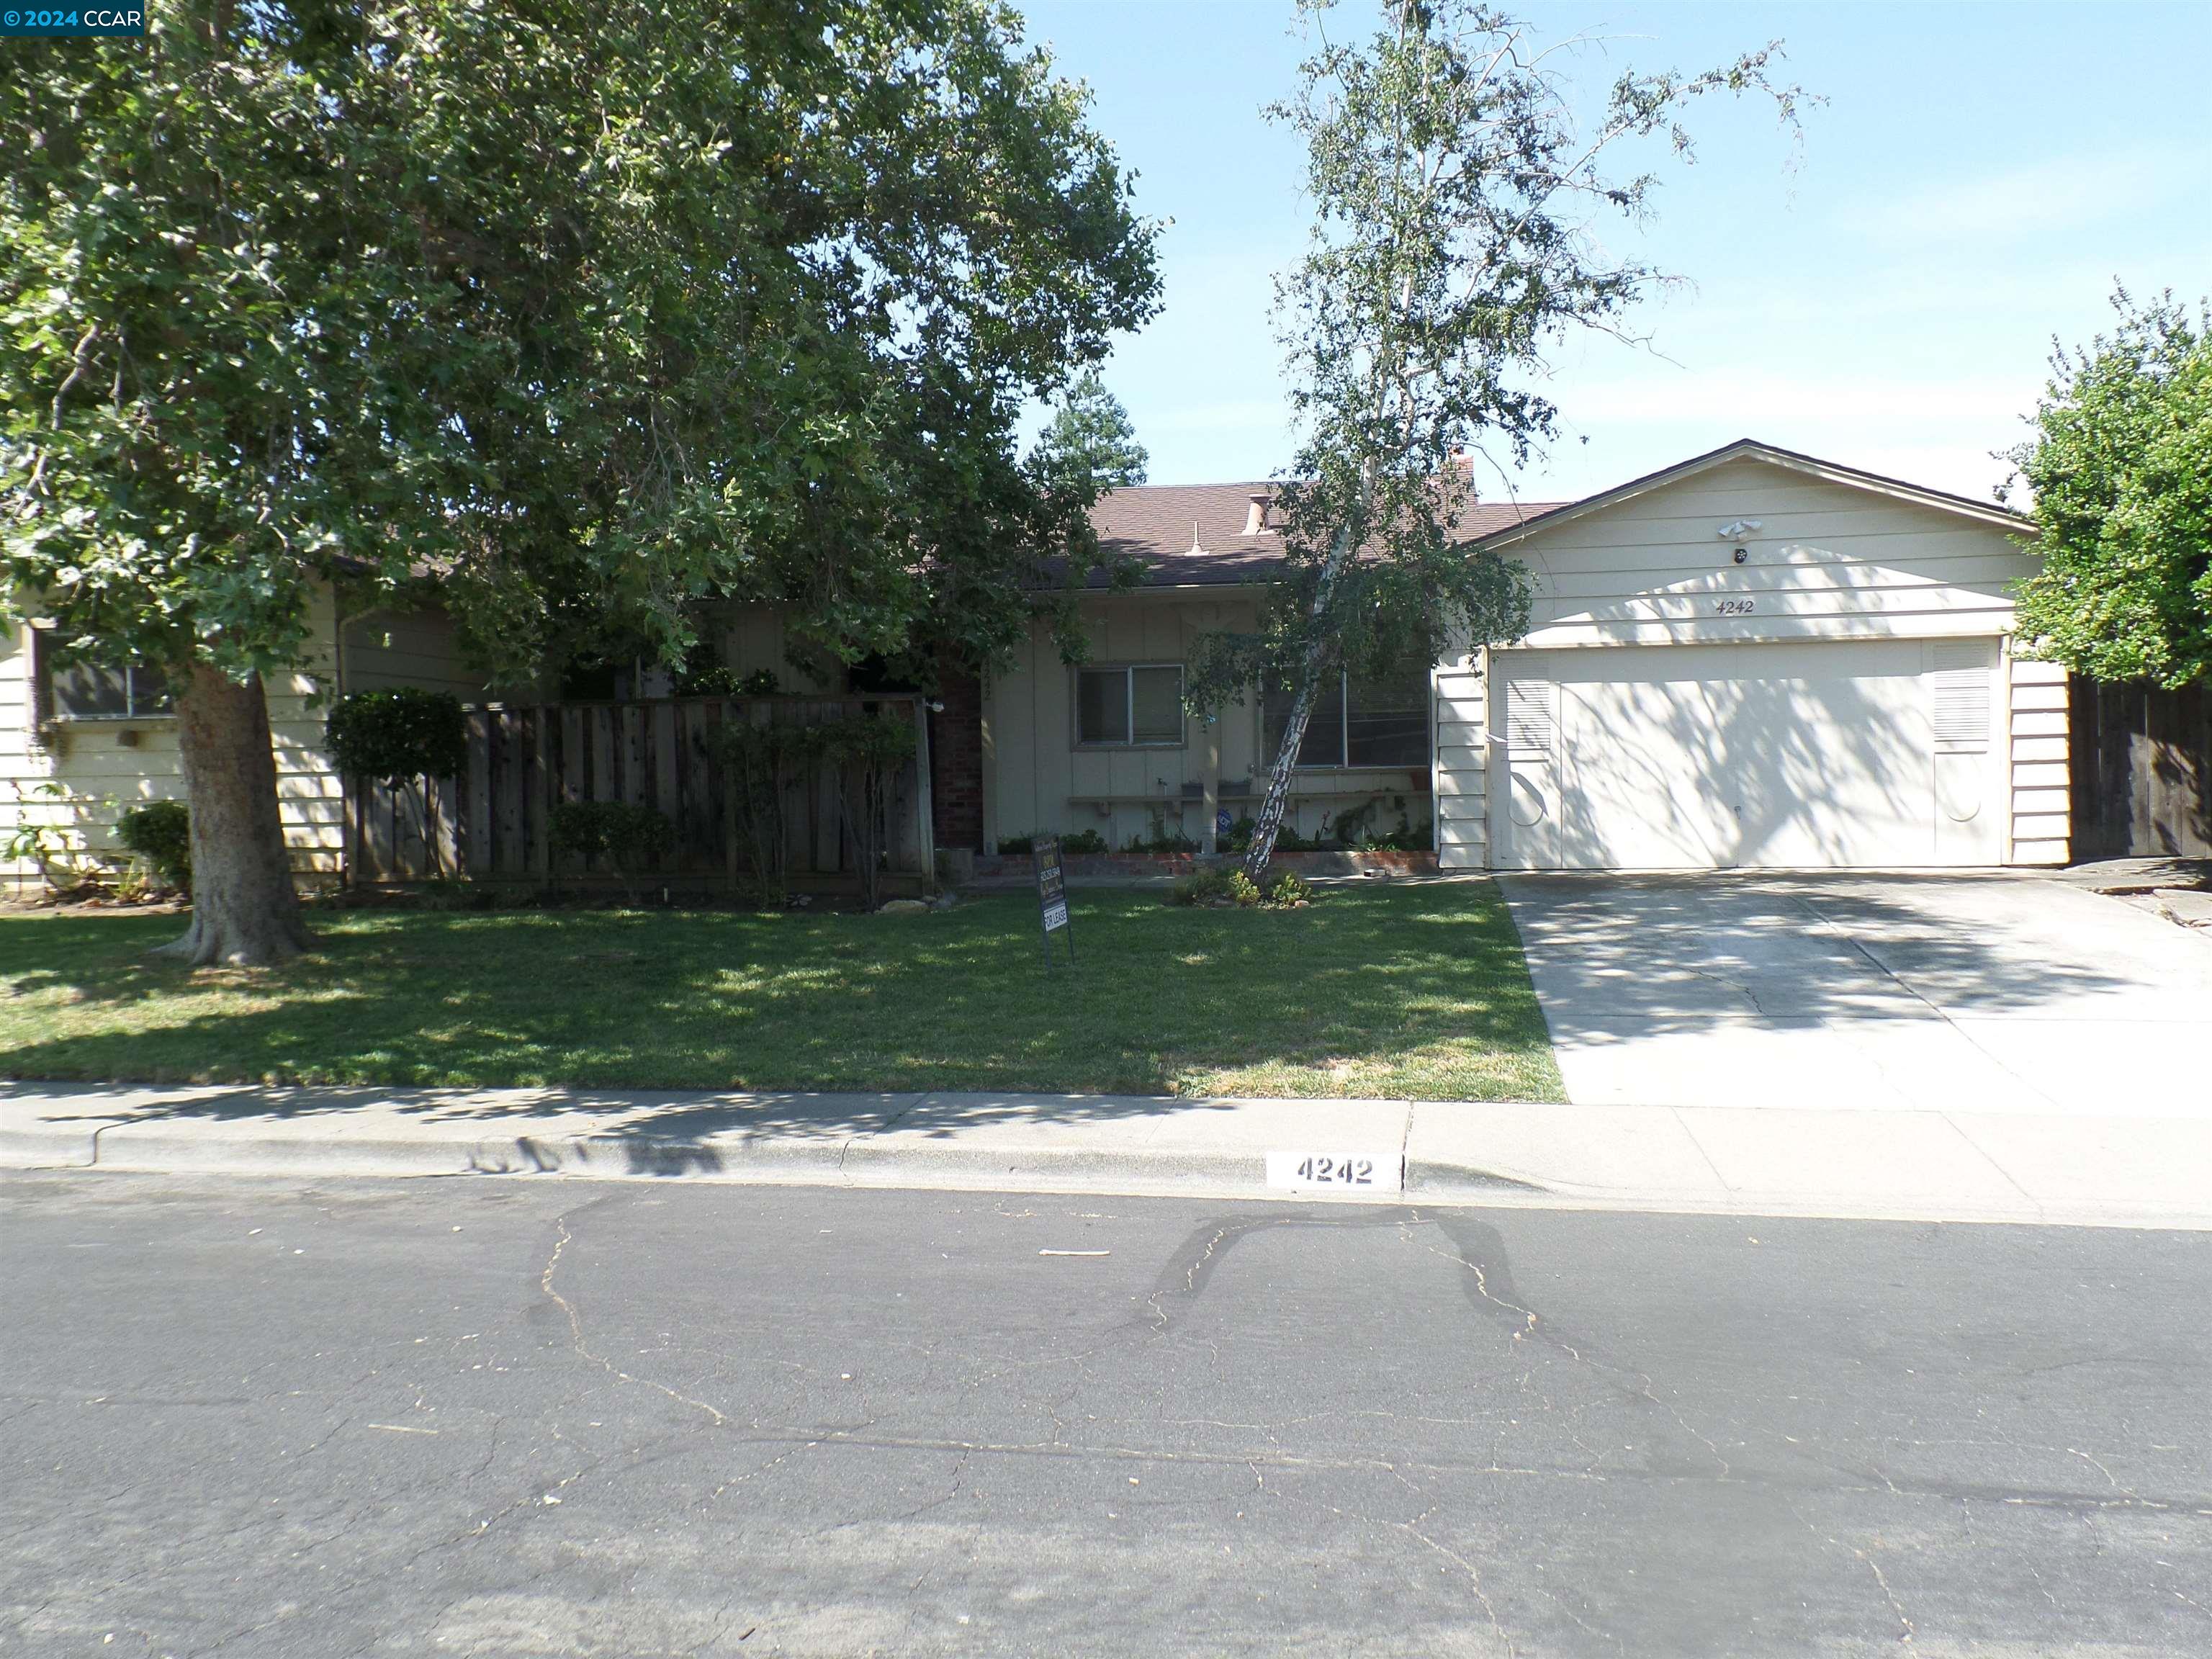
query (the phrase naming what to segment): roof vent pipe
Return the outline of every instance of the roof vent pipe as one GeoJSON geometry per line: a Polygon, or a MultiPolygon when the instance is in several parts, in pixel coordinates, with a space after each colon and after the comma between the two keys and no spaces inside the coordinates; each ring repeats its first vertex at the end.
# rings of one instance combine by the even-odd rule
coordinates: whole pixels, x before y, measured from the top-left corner
{"type": "Polygon", "coordinates": [[[1249,537],[1268,533],[1272,527],[1267,524],[1267,514],[1270,500],[1269,493],[1264,492],[1253,492],[1249,498],[1248,516],[1243,534],[1249,537]]]}

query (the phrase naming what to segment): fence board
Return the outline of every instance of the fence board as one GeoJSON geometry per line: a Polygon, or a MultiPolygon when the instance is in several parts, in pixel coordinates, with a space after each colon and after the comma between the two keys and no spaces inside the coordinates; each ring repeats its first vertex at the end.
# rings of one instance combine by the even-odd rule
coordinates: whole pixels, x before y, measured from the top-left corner
{"type": "Polygon", "coordinates": [[[471,710],[465,716],[466,743],[466,795],[463,808],[464,823],[461,837],[465,856],[464,868],[471,876],[488,876],[494,872],[492,840],[482,831],[489,819],[491,796],[489,716],[482,710],[471,710]]]}
{"type": "Polygon", "coordinates": [[[2069,682],[2072,847],[2076,860],[2141,856],[2212,857],[2212,684],[2168,690],[2138,684],[2100,684],[2076,676],[2069,682]]]}
{"type": "MultiPolygon", "coordinates": [[[[592,884],[611,879],[575,857],[550,852],[550,807],[561,801],[618,800],[653,806],[670,817],[675,839],[659,874],[690,885],[738,885],[746,874],[715,738],[728,721],[811,725],[868,713],[913,719],[918,699],[905,694],[863,697],[672,698],[636,702],[471,707],[465,711],[465,768],[458,777],[439,781],[426,798],[419,785],[350,787],[349,811],[356,830],[355,879],[369,882],[418,881],[441,872],[507,883],[581,876],[592,884]]],[[[837,781],[827,768],[816,768],[795,781],[785,802],[787,864],[791,876],[814,885],[853,888],[859,884],[839,812],[837,781]]],[[[886,847],[891,873],[911,884],[925,878],[919,751],[893,777],[886,847]]]]}

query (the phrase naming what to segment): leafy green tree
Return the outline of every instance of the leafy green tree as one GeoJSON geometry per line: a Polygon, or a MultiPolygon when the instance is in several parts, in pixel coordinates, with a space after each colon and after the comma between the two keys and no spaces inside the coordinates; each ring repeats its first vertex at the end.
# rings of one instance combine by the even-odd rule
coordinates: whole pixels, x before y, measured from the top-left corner
{"type": "Polygon", "coordinates": [[[1103,491],[1144,483],[1147,476],[1148,453],[1138,440],[1126,409],[1095,371],[1079,377],[1068,389],[1029,455],[1028,466],[1042,480],[1066,489],[1103,491]]]}
{"type": "Polygon", "coordinates": [[[1316,42],[1294,96],[1269,112],[1304,137],[1315,217],[1308,252],[1278,281],[1278,318],[1302,440],[1282,494],[1285,576],[1259,631],[1203,635],[1189,695],[1201,710],[1258,685],[1291,688],[1289,716],[1245,863],[1255,881],[1271,858],[1316,692],[1341,666],[1368,670],[1516,637],[1525,630],[1529,598],[1519,569],[1490,551],[1469,551],[1455,529],[1473,493],[1469,455],[1521,462],[1556,428],[1554,405],[1534,389],[1553,347],[1575,329],[1620,333],[1626,312],[1664,277],[1654,266],[1607,252],[1591,228],[1601,214],[1639,220],[1649,212],[1653,175],[1609,176],[1600,166],[1607,152],[1628,141],[1655,138],[1689,158],[1684,106],[1714,92],[1769,95],[1790,125],[1803,94],[1767,79],[1778,44],[1700,74],[1623,72],[1588,123],[1579,118],[1558,46],[1540,46],[1527,25],[1470,0],[1389,0],[1378,29],[1361,42],[1338,44],[1322,28],[1329,0],[1300,0],[1316,42]]]}
{"type": "Polygon", "coordinates": [[[2146,680],[2172,689],[2212,677],[2212,308],[2201,302],[2195,320],[2166,294],[2154,304],[2138,306],[2123,288],[2112,298],[2119,325],[2076,352],[2054,346],[2051,377],[2033,419],[2037,436],[2008,454],[2032,493],[2043,567],[2019,592],[2019,631],[2039,654],[2101,681],[2146,680]]]}
{"type": "Polygon", "coordinates": [[[430,582],[488,669],[514,675],[620,629],[680,663],[708,601],[780,603],[819,651],[848,662],[938,640],[984,659],[1022,637],[1033,583],[1083,504],[1034,483],[1015,456],[1015,418],[1152,310],[1153,238],[1109,148],[1087,127],[1085,96],[1021,41],[1018,19],[983,0],[814,0],[700,9],[658,0],[611,12],[563,0],[489,8],[468,0],[183,0],[153,10],[146,40],[46,43],[12,56],[0,103],[0,566],[12,611],[53,620],[58,647],[158,665],[175,690],[196,873],[192,930],[173,948],[192,963],[277,961],[303,942],[279,821],[262,678],[301,661],[317,594],[333,580],[390,593],[430,582]]]}

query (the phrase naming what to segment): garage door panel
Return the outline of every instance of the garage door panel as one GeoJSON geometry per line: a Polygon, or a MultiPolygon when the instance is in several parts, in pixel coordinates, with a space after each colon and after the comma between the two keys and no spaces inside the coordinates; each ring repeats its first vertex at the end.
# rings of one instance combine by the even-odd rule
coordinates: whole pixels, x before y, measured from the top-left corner
{"type": "Polygon", "coordinates": [[[1735,827],[1718,802],[1694,782],[1720,761],[1717,735],[1727,729],[1735,697],[1727,683],[1670,680],[1594,682],[1563,685],[1566,748],[1562,815],[1565,867],[1703,868],[1729,862],[1735,827]],[[1615,810],[1626,802],[1635,802],[1635,811],[1615,810]]]}
{"type": "Polygon", "coordinates": [[[1730,749],[1741,824],[1737,863],[1748,866],[1925,865],[1932,860],[1934,808],[1931,733],[1915,645],[1899,654],[1910,672],[1752,682],[1751,710],[1740,741],[1730,749]]]}
{"type": "Polygon", "coordinates": [[[1527,707],[1542,683],[1559,711],[1555,754],[1513,754],[1509,823],[1492,826],[1500,863],[1522,867],[1660,868],[1798,867],[1994,863],[2002,855],[1992,750],[1962,738],[1960,678],[1985,688],[1996,661],[1996,643],[1855,641],[1820,644],[1723,645],[1501,653],[1498,683],[1527,707]],[[1948,724],[1937,729],[1938,696],[1948,724]]]}

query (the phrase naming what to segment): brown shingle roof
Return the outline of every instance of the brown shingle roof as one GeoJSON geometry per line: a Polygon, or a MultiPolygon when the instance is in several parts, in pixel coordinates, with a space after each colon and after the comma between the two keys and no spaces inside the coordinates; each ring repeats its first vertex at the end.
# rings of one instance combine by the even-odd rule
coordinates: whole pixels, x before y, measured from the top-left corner
{"type": "MultiPolygon", "coordinates": [[[[1276,488],[1265,481],[1200,485],[1139,485],[1111,491],[1093,509],[1092,519],[1104,556],[1136,556],[1147,565],[1146,586],[1208,586],[1265,582],[1276,579],[1283,562],[1280,534],[1245,535],[1251,496],[1276,488]]],[[[1462,532],[1469,540],[1507,528],[1562,503],[1541,502],[1476,502],[1462,515],[1462,532]]],[[[1086,585],[1106,586],[1104,572],[1093,570],[1086,585]]]]}

